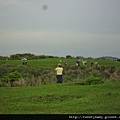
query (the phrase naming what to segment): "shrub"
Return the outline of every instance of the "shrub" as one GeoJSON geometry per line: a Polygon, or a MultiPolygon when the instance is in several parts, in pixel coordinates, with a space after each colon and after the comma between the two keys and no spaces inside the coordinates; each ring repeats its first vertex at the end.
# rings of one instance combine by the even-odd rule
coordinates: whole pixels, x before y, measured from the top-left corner
{"type": "Polygon", "coordinates": [[[18,81],[21,77],[22,79],[22,75],[16,71],[14,72],[12,72],[8,74],[8,75],[3,77],[3,82],[8,83],[10,82],[11,84],[15,81],[18,81]]]}
{"type": "Polygon", "coordinates": [[[106,67],[105,66],[101,66],[100,69],[101,72],[106,70],[106,67]]]}
{"type": "Polygon", "coordinates": [[[105,79],[110,78],[111,74],[107,71],[106,70],[102,72],[102,75],[105,79]]]}
{"type": "Polygon", "coordinates": [[[64,77],[64,81],[73,81],[73,78],[70,77],[72,76],[66,75],[64,77]]]}
{"type": "Polygon", "coordinates": [[[87,78],[86,78],[84,83],[85,85],[89,85],[96,84],[103,83],[103,81],[101,77],[97,77],[91,76],[87,78]]]}
{"type": "Polygon", "coordinates": [[[16,81],[13,82],[12,86],[25,86],[26,85],[26,81],[24,79],[22,80],[23,79],[16,81]]]}

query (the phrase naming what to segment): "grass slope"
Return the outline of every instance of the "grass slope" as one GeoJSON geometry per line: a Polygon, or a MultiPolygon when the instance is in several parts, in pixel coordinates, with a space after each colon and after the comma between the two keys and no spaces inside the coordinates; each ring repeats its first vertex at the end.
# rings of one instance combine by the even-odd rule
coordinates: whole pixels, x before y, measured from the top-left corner
{"type": "MultiPolygon", "coordinates": [[[[76,60],[78,59],[73,59],[61,58],[63,59],[57,58],[48,58],[44,59],[40,59],[32,60],[28,60],[28,65],[38,67],[38,68],[43,67],[56,67],[57,65],[60,61],[60,60],[63,62],[61,62],[64,66],[65,61],[69,62],[68,63],[68,65],[70,65],[74,66],[76,64],[76,60]]],[[[113,66],[120,70],[120,62],[113,61],[107,60],[101,60],[97,59],[99,60],[93,59],[94,63],[96,61],[98,62],[100,66],[106,66],[113,67],[113,66]]],[[[9,61],[4,60],[0,60],[0,65],[4,64],[8,65],[17,66],[22,65],[22,61],[20,60],[7,60],[9,61]]],[[[86,59],[88,64],[87,66],[90,67],[90,61],[91,61],[90,59],[86,59]]],[[[82,62],[81,63],[82,65],[82,62]]]]}
{"type": "Polygon", "coordinates": [[[58,84],[44,85],[33,87],[1,87],[0,90],[0,114],[113,114],[119,114],[120,112],[120,101],[119,103],[120,97],[120,82],[114,83],[109,82],[111,83],[107,83],[96,85],[80,85],[76,83],[68,83],[58,84]]]}

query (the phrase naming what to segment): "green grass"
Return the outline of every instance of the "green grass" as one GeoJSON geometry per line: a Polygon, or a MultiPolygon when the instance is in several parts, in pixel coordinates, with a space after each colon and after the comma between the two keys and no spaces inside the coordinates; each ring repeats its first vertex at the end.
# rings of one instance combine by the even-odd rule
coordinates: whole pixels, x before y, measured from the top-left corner
{"type": "Polygon", "coordinates": [[[112,82],[96,85],[80,85],[76,83],[70,83],[72,82],[69,83],[44,85],[32,87],[1,87],[0,90],[0,114],[119,114],[120,112],[120,101],[119,103],[120,97],[120,82],[112,83],[112,82]]]}
{"type": "MultiPolygon", "coordinates": [[[[57,65],[60,61],[61,59],[62,61],[63,66],[64,64],[64,63],[67,59],[68,61],[68,65],[74,65],[76,64],[76,60],[78,59],[75,59],[71,58],[73,59],[59,58],[46,58],[44,59],[40,59],[32,60],[28,60],[28,65],[38,67],[38,68],[43,67],[56,67],[57,65]]],[[[94,63],[96,61],[98,61],[99,65],[102,66],[106,66],[113,67],[113,66],[120,70],[120,62],[113,61],[107,60],[97,60],[93,59],[94,63]]],[[[20,60],[6,60],[8,61],[4,60],[0,60],[0,64],[3,64],[17,66],[22,65],[22,61],[20,60]]],[[[90,67],[90,60],[88,59],[86,59],[88,63],[88,67],[90,67]]]]}
{"type": "MultiPolygon", "coordinates": [[[[54,84],[54,83],[47,85],[43,85],[31,87],[30,86],[18,87],[0,87],[0,114],[120,114],[120,83],[118,78],[118,82],[106,82],[102,84],[94,85],[80,85],[79,83],[71,82],[60,84],[54,84]]],[[[70,66],[75,66],[76,59],[54,58],[45,58],[47,59],[32,60],[28,60],[28,66],[34,66],[38,68],[45,68],[50,67],[54,70],[55,66],[56,67],[60,60],[62,60],[63,68],[64,66],[64,62],[69,59],[68,64],[70,66]]],[[[103,60],[92,60],[94,61],[98,61],[101,67],[102,66],[115,67],[119,70],[120,70],[120,62],[111,61],[103,60]]],[[[0,60],[0,65],[16,66],[22,66],[22,64],[21,60],[0,60]]],[[[88,60],[88,68],[90,65],[90,60],[88,60]]]]}

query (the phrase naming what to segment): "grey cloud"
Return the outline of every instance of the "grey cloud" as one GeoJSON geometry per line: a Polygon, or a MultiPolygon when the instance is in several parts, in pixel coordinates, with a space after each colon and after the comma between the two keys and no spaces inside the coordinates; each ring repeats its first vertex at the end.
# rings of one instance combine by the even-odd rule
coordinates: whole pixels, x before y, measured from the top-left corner
{"type": "Polygon", "coordinates": [[[57,0],[12,0],[12,4],[7,0],[6,4],[3,0],[0,3],[0,55],[8,55],[15,52],[20,52],[18,53],[27,52],[32,52],[36,54],[46,54],[63,55],[67,54],[87,56],[97,57],[103,55],[109,55],[116,56],[120,57],[118,51],[120,51],[119,47],[120,35],[120,13],[119,15],[120,7],[120,0],[99,0],[101,1],[93,0],[67,0],[63,1],[57,0]],[[41,9],[45,4],[48,8],[45,10],[41,9]]]}

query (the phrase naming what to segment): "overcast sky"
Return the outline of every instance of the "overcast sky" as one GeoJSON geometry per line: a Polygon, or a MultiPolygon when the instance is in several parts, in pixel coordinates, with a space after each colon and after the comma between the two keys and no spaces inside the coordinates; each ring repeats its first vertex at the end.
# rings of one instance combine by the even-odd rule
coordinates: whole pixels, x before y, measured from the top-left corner
{"type": "Polygon", "coordinates": [[[0,56],[8,56],[12,54],[21,53],[31,53],[37,55],[43,55],[64,56],[69,55],[73,56],[96,57],[107,56],[111,56],[120,58],[120,0],[0,0],[0,56]]]}

